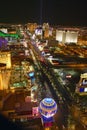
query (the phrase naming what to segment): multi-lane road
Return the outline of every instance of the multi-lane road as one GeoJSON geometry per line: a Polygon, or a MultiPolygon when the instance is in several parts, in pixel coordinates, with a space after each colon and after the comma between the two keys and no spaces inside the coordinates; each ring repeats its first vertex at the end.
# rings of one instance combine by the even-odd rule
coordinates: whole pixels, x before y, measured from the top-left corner
{"type": "MultiPolygon", "coordinates": [[[[49,67],[44,66],[44,68],[40,62],[38,63],[40,64],[39,67],[40,67],[39,70],[40,70],[42,74],[42,78],[40,78],[40,80],[42,79],[42,82],[46,82],[48,87],[50,90],[52,94],[52,96],[56,101],[58,104],[59,109],[57,114],[58,116],[57,118],[57,115],[55,119],[56,121],[56,125],[58,125],[58,127],[62,129],[66,128],[67,130],[67,128],[71,130],[71,129],[78,130],[87,129],[83,126],[85,125],[81,123],[79,119],[78,121],[79,117],[79,111],[76,118],[75,116],[74,116],[71,110],[73,110],[72,101],[72,96],[71,98],[69,93],[67,93],[67,91],[63,89],[60,83],[59,81],[58,83],[58,79],[56,83],[57,83],[56,92],[54,86],[53,84],[52,86],[53,82],[52,84],[51,79],[54,79],[54,75],[53,78],[52,76],[50,80],[49,76],[49,72],[46,72],[50,70],[45,70],[49,68],[49,67]],[[59,93],[64,100],[60,103],[59,104],[60,97],[59,99],[59,95],[56,94],[59,93]],[[72,119],[70,121],[69,118],[71,115],[72,119]],[[44,80],[43,78],[44,76],[44,80]]],[[[80,67],[87,67],[83,64],[73,65],[72,64],[70,65],[69,63],[68,67],[66,64],[67,69],[69,67],[76,68],[77,66],[80,67]]],[[[37,61],[38,61],[37,57],[36,56],[37,53],[33,47],[31,47],[33,51],[37,61]]],[[[60,68],[62,67],[60,64],[60,68]]],[[[76,113],[75,109],[74,112],[75,113],[76,113]]],[[[56,67],[54,67],[54,68],[58,68],[56,67]]],[[[51,76],[53,75],[51,74],[50,74],[51,76]]],[[[63,66],[65,66],[64,64],[63,66]]],[[[58,67],[59,68],[59,65],[58,67]]]]}

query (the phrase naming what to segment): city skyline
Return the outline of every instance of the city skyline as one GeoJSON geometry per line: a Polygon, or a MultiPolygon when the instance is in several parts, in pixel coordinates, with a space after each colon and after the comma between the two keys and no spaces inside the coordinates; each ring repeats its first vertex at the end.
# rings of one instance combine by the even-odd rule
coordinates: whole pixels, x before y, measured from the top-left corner
{"type": "Polygon", "coordinates": [[[22,23],[35,22],[39,24],[46,22],[47,22],[52,25],[61,25],[78,26],[87,26],[87,17],[86,13],[87,11],[86,4],[86,0],[82,1],[82,0],[77,1],[69,0],[39,0],[19,1],[11,1],[7,0],[9,1],[1,1],[0,14],[0,23],[22,23]]]}
{"type": "MultiPolygon", "coordinates": [[[[26,130],[47,130],[45,129],[54,130],[86,130],[87,128],[87,27],[73,27],[55,26],[51,27],[48,23],[43,23],[43,29],[35,23],[27,23],[24,25],[19,26],[19,24],[14,25],[12,24],[5,24],[1,23],[0,42],[0,119],[1,123],[0,128],[2,129],[10,129],[21,130],[19,129],[26,130]],[[15,125],[14,127],[13,122],[15,125]]],[[[42,7],[39,22],[42,23],[43,19],[42,7]]],[[[41,0],[41,7],[43,4],[43,0],[41,0]]]]}

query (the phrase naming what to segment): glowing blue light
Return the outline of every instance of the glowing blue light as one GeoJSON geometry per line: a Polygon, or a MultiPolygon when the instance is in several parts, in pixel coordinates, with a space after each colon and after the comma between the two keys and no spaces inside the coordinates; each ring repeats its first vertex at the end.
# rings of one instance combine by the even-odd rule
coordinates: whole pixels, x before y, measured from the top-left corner
{"type": "Polygon", "coordinates": [[[34,75],[34,72],[30,72],[27,74],[31,77],[35,76],[34,75]]]}
{"type": "Polygon", "coordinates": [[[51,103],[52,103],[52,98],[46,98],[45,97],[44,102],[51,103]]]}
{"type": "Polygon", "coordinates": [[[84,92],[84,88],[80,88],[80,92],[84,92]]]}

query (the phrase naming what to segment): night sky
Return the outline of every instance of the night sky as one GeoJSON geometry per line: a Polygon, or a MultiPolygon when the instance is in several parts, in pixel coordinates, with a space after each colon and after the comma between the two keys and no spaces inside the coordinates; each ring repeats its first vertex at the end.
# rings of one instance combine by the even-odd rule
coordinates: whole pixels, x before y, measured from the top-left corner
{"type": "Polygon", "coordinates": [[[87,26],[87,0],[13,0],[2,0],[4,1],[0,1],[0,23],[22,23],[35,22],[39,24],[42,23],[47,22],[51,25],[58,25],[81,26],[87,26]]]}

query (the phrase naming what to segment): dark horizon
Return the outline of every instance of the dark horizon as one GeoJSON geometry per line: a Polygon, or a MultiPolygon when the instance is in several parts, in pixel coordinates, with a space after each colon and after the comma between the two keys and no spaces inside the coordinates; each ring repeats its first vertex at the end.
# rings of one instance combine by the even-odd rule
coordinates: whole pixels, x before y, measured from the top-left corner
{"type": "Polygon", "coordinates": [[[0,12],[0,23],[8,23],[25,24],[30,22],[31,23],[35,22],[39,24],[43,23],[47,23],[47,22],[51,25],[55,25],[72,26],[87,26],[87,16],[86,12],[87,12],[86,4],[86,0],[79,0],[79,3],[78,1],[68,0],[38,0],[20,1],[21,2],[13,1],[14,2],[8,0],[8,1],[5,2],[3,1],[0,2],[1,3],[0,12]]]}

